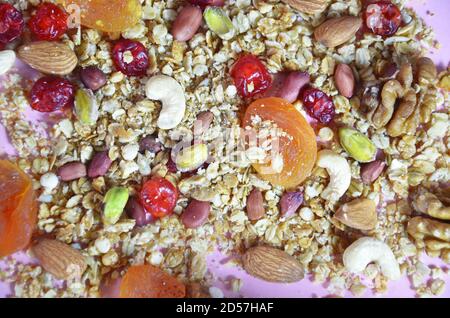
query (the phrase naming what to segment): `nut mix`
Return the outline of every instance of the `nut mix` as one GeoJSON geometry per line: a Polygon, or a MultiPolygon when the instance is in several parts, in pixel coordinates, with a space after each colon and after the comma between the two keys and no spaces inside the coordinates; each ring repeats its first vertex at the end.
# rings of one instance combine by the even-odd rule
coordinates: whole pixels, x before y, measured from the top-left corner
{"type": "MultiPolygon", "coordinates": [[[[20,265],[5,259],[6,273],[0,273],[0,280],[15,283],[15,297],[98,297],[108,295],[102,287],[112,280],[119,284],[119,297],[223,297],[223,292],[212,285],[205,256],[218,247],[223,253],[243,252],[239,263],[250,275],[272,282],[296,282],[310,275],[315,282],[326,282],[331,294],[342,294],[345,289],[361,296],[368,287],[377,293],[386,292],[388,279],[397,279],[406,272],[419,296],[440,295],[444,287],[437,268],[430,269],[419,260],[421,250],[450,263],[448,113],[449,69],[439,74],[425,48],[435,44],[431,30],[406,6],[407,0],[378,1],[310,0],[256,1],[188,1],[183,3],[158,0],[97,2],[77,0],[64,1],[62,6],[34,1],[16,0],[0,4],[0,75],[5,75],[0,101],[0,117],[17,152],[16,164],[0,161],[0,169],[30,177],[11,180],[0,177],[0,186],[10,203],[0,224],[18,235],[1,238],[0,255],[5,256],[28,245],[40,264],[20,265]],[[13,68],[16,56],[44,75],[30,87],[23,87],[21,77],[13,68]],[[30,123],[24,112],[31,107],[40,112],[55,113],[55,123],[49,130],[46,122],[30,123]],[[69,32],[65,10],[73,3],[82,3],[81,25],[69,32]],[[53,283],[53,278],[67,280],[63,287],[53,283]],[[29,28],[34,42],[27,42],[25,28],[29,28]],[[358,275],[363,275],[374,283],[366,286],[358,275]],[[9,217],[21,210],[20,221],[9,217]],[[47,14],[49,23],[39,23],[47,14]],[[231,156],[222,155],[231,148],[231,156]]],[[[231,285],[237,292],[243,283],[236,279],[231,285]]]]}

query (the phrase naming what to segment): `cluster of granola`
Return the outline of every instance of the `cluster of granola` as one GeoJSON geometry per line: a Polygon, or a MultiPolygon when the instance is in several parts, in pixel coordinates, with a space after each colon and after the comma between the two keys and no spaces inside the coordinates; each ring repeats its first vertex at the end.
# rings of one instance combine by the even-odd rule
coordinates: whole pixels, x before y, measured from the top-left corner
{"type": "MultiPolygon", "coordinates": [[[[408,199],[410,186],[421,185],[427,189],[449,180],[448,107],[431,114],[431,120],[416,134],[391,139],[384,128],[375,129],[358,110],[359,100],[339,95],[333,79],[335,64],[342,63],[352,64],[361,81],[367,81],[374,73],[375,61],[395,61],[401,63],[408,57],[426,55],[426,48],[434,45],[432,32],[406,5],[406,0],[392,1],[401,7],[405,24],[394,36],[387,39],[367,34],[336,49],[330,49],[312,40],[313,29],[326,18],[345,14],[356,15],[362,10],[358,0],[334,0],[324,14],[305,15],[276,0],[232,0],[226,2],[225,8],[237,30],[236,37],[224,42],[210,31],[199,32],[187,43],[174,41],[169,31],[181,1],[143,0],[143,19],[139,24],[121,34],[122,38],[138,40],[148,49],[151,63],[150,74],[162,73],[175,78],[185,89],[187,111],[182,123],[173,130],[158,130],[156,124],[160,103],[146,100],[144,91],[145,81],[115,72],[111,58],[111,41],[119,34],[103,34],[93,29],[79,29],[77,33],[63,40],[75,49],[81,67],[96,65],[107,74],[107,84],[95,93],[100,115],[96,126],[87,126],[70,117],[56,122],[48,138],[36,132],[36,127],[24,115],[28,102],[17,75],[8,75],[9,82],[0,96],[1,120],[18,152],[18,161],[21,167],[34,177],[36,189],[41,191],[38,230],[76,247],[88,258],[88,268],[80,281],[69,284],[64,288],[55,287],[53,277],[36,265],[19,265],[12,259],[0,279],[15,283],[14,295],[21,297],[98,297],[102,277],[120,277],[126,265],[148,263],[153,264],[187,282],[211,283],[211,278],[207,271],[206,255],[218,248],[225,253],[245,249],[260,241],[278,247],[297,258],[319,283],[329,280],[329,292],[335,295],[347,290],[359,296],[369,287],[379,294],[387,291],[387,281],[374,264],[367,267],[365,274],[371,284],[347,273],[339,259],[346,246],[362,234],[332,218],[339,205],[319,197],[328,182],[327,170],[317,167],[303,185],[304,203],[298,213],[287,219],[280,217],[279,200],[285,190],[260,179],[248,161],[232,162],[217,160],[188,178],[168,171],[169,149],[186,136],[192,136],[194,121],[200,112],[208,110],[215,115],[209,130],[201,137],[205,143],[212,142],[224,128],[239,129],[239,109],[243,103],[228,75],[229,68],[242,51],[262,56],[269,71],[300,70],[310,73],[312,84],[332,96],[336,109],[335,124],[352,126],[369,136],[373,143],[387,155],[387,172],[370,185],[362,182],[359,163],[347,155],[335,137],[336,131],[327,127],[316,132],[321,145],[345,156],[351,167],[352,179],[347,195],[351,198],[369,198],[380,206],[377,228],[363,233],[378,238],[389,245],[400,263],[402,271],[410,275],[419,296],[438,295],[444,292],[444,271],[439,268],[430,269],[418,260],[420,251],[405,229],[413,211],[408,199]],[[135,192],[144,178],[151,175],[163,176],[177,184],[181,193],[174,214],[141,228],[135,227],[135,221],[124,217],[115,224],[105,227],[101,220],[103,197],[111,186],[124,186],[135,192]],[[108,154],[113,163],[106,176],[60,183],[52,188],[42,184],[42,176],[71,161],[89,162],[95,152],[109,148],[108,154]],[[207,223],[196,229],[186,229],[178,218],[191,198],[212,202],[212,209],[207,223]],[[245,212],[246,198],[254,186],[264,193],[266,215],[256,222],[249,221],[245,212]],[[137,152],[140,138],[156,133],[165,150],[157,154],[137,152]],[[433,282],[427,285],[430,274],[433,282]]],[[[436,105],[448,104],[448,96],[434,90],[436,105]]],[[[8,1],[17,4],[23,9],[40,1],[8,1]]],[[[234,279],[231,283],[233,290],[240,290],[242,282],[234,279]]],[[[303,113],[301,101],[294,106],[303,113]]]]}

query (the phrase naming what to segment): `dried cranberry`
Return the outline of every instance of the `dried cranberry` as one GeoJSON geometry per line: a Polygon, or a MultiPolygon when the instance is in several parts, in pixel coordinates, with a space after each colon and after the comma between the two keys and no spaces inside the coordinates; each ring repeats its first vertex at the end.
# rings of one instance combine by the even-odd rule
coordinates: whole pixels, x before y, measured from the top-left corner
{"type": "Polygon", "coordinates": [[[176,187],[169,181],[163,178],[159,177],[155,177],[145,182],[140,193],[141,202],[145,210],[151,214],[154,218],[158,218],[166,216],[171,214],[175,208],[178,197],[178,191],[176,187]]]}
{"type": "Polygon", "coordinates": [[[387,0],[383,0],[368,4],[364,11],[364,18],[367,28],[377,35],[386,36],[390,36],[396,33],[401,23],[401,13],[399,8],[394,4],[387,0]]]}
{"type": "Polygon", "coordinates": [[[34,85],[31,91],[31,107],[36,110],[42,112],[50,112],[58,110],[68,106],[73,106],[75,88],[72,83],[62,78],[56,77],[48,76],[39,79],[34,85]]]}
{"type": "Polygon", "coordinates": [[[319,89],[309,87],[302,91],[302,97],[303,105],[310,116],[322,123],[325,124],[329,123],[334,117],[335,113],[335,107],[330,97],[319,89]]]}
{"type": "Polygon", "coordinates": [[[21,35],[24,28],[24,20],[21,12],[8,3],[0,4],[0,44],[4,44],[2,46],[15,40],[21,35]]]}
{"type": "Polygon", "coordinates": [[[272,78],[263,63],[255,55],[247,54],[240,57],[233,66],[230,72],[231,77],[232,77],[240,95],[245,98],[254,96],[267,90],[271,84],[272,78]]]}
{"type": "Polygon", "coordinates": [[[68,28],[67,24],[68,16],[66,12],[58,6],[54,4],[50,3],[44,3],[39,5],[33,16],[29,19],[28,25],[32,33],[37,40],[48,41],[52,41],[60,39],[64,35],[68,28]]]}
{"type": "Polygon", "coordinates": [[[131,76],[142,76],[146,75],[149,64],[149,60],[148,53],[144,45],[139,42],[130,40],[124,40],[117,41],[113,49],[113,60],[115,65],[117,69],[126,75],[131,76]]]}

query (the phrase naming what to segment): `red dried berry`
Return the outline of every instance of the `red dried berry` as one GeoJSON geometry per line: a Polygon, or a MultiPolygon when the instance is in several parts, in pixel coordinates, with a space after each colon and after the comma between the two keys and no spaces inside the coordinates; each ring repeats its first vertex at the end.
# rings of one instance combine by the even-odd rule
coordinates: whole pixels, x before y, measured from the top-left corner
{"type": "Polygon", "coordinates": [[[33,35],[37,40],[48,41],[54,41],[60,39],[66,32],[68,28],[67,24],[68,16],[66,12],[58,6],[54,4],[50,3],[43,3],[39,5],[34,14],[29,20],[28,25],[33,35]]]}
{"type": "Polygon", "coordinates": [[[113,61],[117,69],[124,74],[128,76],[142,76],[146,75],[149,64],[149,60],[148,53],[144,45],[139,42],[130,40],[124,40],[117,41],[113,49],[113,61]]]}
{"type": "Polygon", "coordinates": [[[178,197],[178,191],[176,187],[169,181],[163,178],[159,177],[155,177],[145,182],[140,193],[140,198],[142,205],[146,211],[150,213],[154,218],[160,218],[171,214],[175,208],[178,197]]]}
{"type": "Polygon", "coordinates": [[[302,91],[302,97],[303,105],[306,110],[310,116],[314,118],[320,122],[324,124],[331,122],[334,117],[335,113],[335,106],[333,102],[330,97],[319,89],[309,87],[302,91]]]}
{"type": "Polygon", "coordinates": [[[364,18],[367,28],[377,35],[380,35],[385,37],[390,36],[396,33],[400,26],[401,22],[401,13],[399,8],[394,4],[387,0],[383,0],[368,4],[364,11],[364,18]]]}
{"type": "Polygon", "coordinates": [[[31,107],[35,110],[42,112],[51,112],[73,105],[75,88],[71,82],[62,78],[56,77],[49,76],[38,79],[31,90],[31,107]]]}
{"type": "Polygon", "coordinates": [[[265,66],[255,55],[247,54],[238,59],[231,69],[230,74],[234,81],[234,83],[240,95],[245,98],[254,96],[267,90],[271,84],[272,78],[265,66]]]}
{"type": "Polygon", "coordinates": [[[20,37],[24,28],[24,21],[22,13],[15,8],[9,3],[2,3],[0,6],[0,46],[3,47],[4,45],[9,43],[20,37]]]}

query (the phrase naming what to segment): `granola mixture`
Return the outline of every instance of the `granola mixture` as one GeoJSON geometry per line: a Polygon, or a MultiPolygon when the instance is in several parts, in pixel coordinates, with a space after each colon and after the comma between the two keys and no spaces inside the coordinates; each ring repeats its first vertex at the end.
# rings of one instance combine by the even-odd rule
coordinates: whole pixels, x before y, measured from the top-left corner
{"type": "MultiPolygon", "coordinates": [[[[79,280],[68,281],[66,285],[55,284],[56,278],[38,265],[23,265],[10,258],[6,259],[8,267],[0,273],[0,280],[13,283],[15,297],[100,297],[102,279],[122,277],[129,265],[153,264],[188,285],[198,283],[206,287],[212,284],[206,262],[206,255],[218,248],[224,253],[243,252],[253,246],[263,244],[278,248],[293,256],[316,282],[329,281],[330,294],[340,294],[347,289],[357,296],[369,288],[380,294],[386,292],[388,279],[376,264],[369,264],[364,271],[365,280],[349,272],[342,263],[342,255],[350,243],[363,236],[375,238],[387,244],[394,254],[402,274],[410,277],[418,296],[440,295],[445,291],[444,270],[427,266],[418,259],[422,251],[450,263],[448,219],[449,177],[449,69],[429,80],[408,79],[408,74],[381,74],[387,63],[403,66],[409,61],[417,73],[417,61],[436,45],[432,32],[414,12],[406,7],[407,0],[392,0],[401,10],[402,25],[394,35],[386,38],[369,33],[357,34],[343,44],[330,48],[315,40],[314,31],[325,19],[347,15],[361,15],[362,3],[357,0],[331,0],[323,12],[312,14],[303,13],[278,0],[226,0],[223,8],[231,20],[235,30],[231,38],[222,39],[204,24],[190,40],[183,42],[174,40],[170,29],[184,1],[170,0],[140,0],[143,7],[142,18],[135,26],[120,33],[105,33],[84,26],[64,35],[61,40],[75,50],[79,69],[94,65],[107,75],[106,84],[92,94],[98,106],[98,118],[95,125],[85,125],[71,112],[52,118],[52,124],[31,122],[24,113],[29,107],[28,91],[24,90],[21,75],[9,72],[2,82],[4,89],[0,96],[0,117],[18,154],[16,159],[19,166],[32,177],[34,188],[40,193],[37,232],[72,246],[86,256],[87,268],[79,280]],[[213,143],[224,128],[239,130],[242,107],[249,102],[242,99],[228,71],[244,51],[258,56],[271,74],[286,70],[308,72],[310,83],[330,96],[335,106],[334,124],[314,126],[319,149],[329,149],[344,158],[351,168],[351,182],[342,199],[325,198],[321,195],[330,181],[330,171],[316,164],[311,174],[296,190],[303,192],[303,202],[289,218],[281,215],[280,200],[286,189],[266,181],[252,168],[251,161],[244,154],[239,162],[230,162],[213,153],[208,155],[216,159],[187,176],[170,168],[170,150],[182,139],[193,135],[194,123],[200,113],[207,111],[213,114],[211,124],[200,138],[204,144],[213,143]],[[103,221],[104,197],[110,188],[125,187],[133,197],[148,176],[161,176],[176,185],[180,193],[173,214],[141,227],[124,213],[115,223],[107,224],[103,221]],[[182,86],[186,100],[186,112],[180,124],[170,129],[159,129],[157,122],[162,103],[146,98],[145,87],[149,78],[158,74],[170,76],[182,86]],[[366,136],[384,156],[385,168],[378,179],[363,182],[363,168],[369,164],[359,162],[345,151],[338,138],[339,126],[349,126],[366,136]],[[416,125],[395,112],[389,126],[385,122],[384,109],[367,109],[370,89],[381,89],[387,81],[396,81],[408,90],[403,99],[411,95],[416,99],[416,125]],[[114,67],[111,53],[113,42],[120,38],[140,41],[148,51],[149,68],[145,77],[126,76],[114,67]],[[54,177],[60,167],[69,162],[89,163],[95,153],[106,149],[112,164],[104,176],[55,182],[54,177]],[[377,205],[378,220],[372,230],[358,230],[334,216],[343,204],[355,199],[369,199],[377,205]],[[211,210],[206,223],[196,228],[184,227],[181,216],[191,199],[211,202],[211,210]],[[358,87],[354,96],[346,97],[339,93],[334,77],[338,63],[350,64],[358,87]],[[265,214],[257,220],[251,221],[246,213],[247,197],[255,187],[262,193],[265,214]],[[158,137],[162,150],[156,153],[139,151],[139,141],[150,134],[158,137]],[[410,222],[417,214],[426,214],[434,218],[421,218],[416,225],[410,222]]],[[[7,0],[27,16],[30,8],[39,4],[39,0],[7,0]]],[[[300,99],[292,103],[301,114],[308,116],[300,99]]],[[[238,291],[244,282],[236,279],[230,281],[233,291],[238,291]]],[[[79,77],[74,73],[67,77],[82,88],[79,77]]],[[[7,47],[15,50],[18,44],[14,42],[7,47]]]]}

